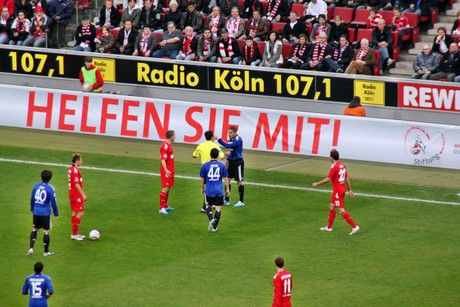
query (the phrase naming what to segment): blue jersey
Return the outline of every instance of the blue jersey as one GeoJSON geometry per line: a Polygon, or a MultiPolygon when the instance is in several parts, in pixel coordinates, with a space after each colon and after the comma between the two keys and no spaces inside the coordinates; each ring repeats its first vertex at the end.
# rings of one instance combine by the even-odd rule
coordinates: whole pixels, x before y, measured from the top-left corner
{"type": "Polygon", "coordinates": [[[228,178],[228,172],[226,166],[222,161],[212,160],[202,165],[200,173],[200,177],[205,179],[205,193],[207,196],[214,197],[223,196],[224,194],[223,190],[222,183],[223,178],[228,178]]]}
{"type": "Polygon", "coordinates": [[[31,198],[31,210],[34,215],[41,216],[51,216],[51,207],[52,205],[54,215],[57,216],[59,215],[57,205],[55,191],[54,187],[47,183],[41,182],[42,183],[37,183],[34,187],[32,191],[31,198]]]}
{"type": "Polygon", "coordinates": [[[226,142],[221,139],[218,139],[218,143],[225,147],[225,148],[232,149],[231,153],[230,154],[227,159],[228,160],[238,160],[243,159],[243,142],[242,138],[238,135],[234,138],[229,140],[231,141],[230,142],[226,142]]]}
{"type": "Polygon", "coordinates": [[[42,274],[32,274],[34,275],[29,275],[26,279],[22,289],[22,294],[25,295],[29,294],[30,299],[29,302],[29,307],[48,307],[47,300],[47,296],[48,292],[51,295],[54,291],[52,283],[51,278],[46,275],[42,274]]]}

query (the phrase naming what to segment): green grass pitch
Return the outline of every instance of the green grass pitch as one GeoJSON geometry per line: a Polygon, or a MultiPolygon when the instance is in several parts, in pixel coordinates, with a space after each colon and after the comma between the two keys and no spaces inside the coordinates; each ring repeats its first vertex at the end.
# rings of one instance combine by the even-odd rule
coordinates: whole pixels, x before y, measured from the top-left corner
{"type": "MultiPolygon", "coordinates": [[[[460,203],[459,189],[406,184],[353,178],[353,168],[349,167],[353,190],[358,194],[354,200],[346,197],[346,208],[362,229],[356,236],[349,236],[350,228],[338,214],[332,233],[322,233],[319,228],[326,225],[330,193],[308,190],[298,190],[250,184],[261,183],[308,188],[312,182],[324,177],[329,169],[323,168],[324,175],[311,176],[304,172],[265,171],[246,165],[246,206],[242,208],[224,207],[218,233],[207,231],[208,220],[199,210],[202,202],[198,179],[178,178],[170,194],[170,204],[177,209],[169,216],[159,216],[158,209],[159,177],[146,174],[124,173],[82,168],[85,191],[89,195],[80,231],[87,235],[92,228],[101,231],[100,241],[70,241],[70,213],[67,188],[67,167],[19,163],[0,161],[0,171],[2,175],[0,224],[1,244],[0,306],[26,306],[29,298],[19,294],[26,275],[31,274],[36,260],[45,263],[45,273],[51,276],[56,292],[48,303],[53,306],[270,306],[272,299],[272,278],[275,271],[273,261],[276,256],[285,257],[287,269],[293,273],[293,306],[459,306],[460,206],[370,197],[362,194],[372,194],[460,203]],[[57,190],[60,219],[53,222],[51,249],[56,255],[44,258],[40,232],[33,257],[26,257],[31,226],[29,199],[33,184],[39,181],[39,174],[44,169],[51,169],[55,173],[51,182],[57,190]]],[[[105,144],[97,141],[93,150],[84,150],[84,167],[93,167],[154,173],[160,171],[156,148],[142,158],[120,154],[115,150],[110,154],[101,154],[99,148],[105,144]]],[[[74,145],[58,150],[47,144],[22,147],[18,140],[18,146],[0,145],[0,158],[68,165],[72,151],[80,150],[74,145]]],[[[178,175],[197,177],[200,163],[190,158],[192,149],[178,146],[175,155],[189,157],[175,161],[178,175]]],[[[238,198],[234,188],[232,203],[238,198]]]]}

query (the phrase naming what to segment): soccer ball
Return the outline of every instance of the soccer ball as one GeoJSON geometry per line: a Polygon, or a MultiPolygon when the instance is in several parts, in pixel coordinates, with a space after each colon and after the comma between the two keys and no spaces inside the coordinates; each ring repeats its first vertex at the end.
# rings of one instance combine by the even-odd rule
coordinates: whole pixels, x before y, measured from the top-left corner
{"type": "Polygon", "coordinates": [[[90,241],[91,240],[99,240],[100,236],[100,234],[98,230],[91,230],[89,234],[90,241]]]}

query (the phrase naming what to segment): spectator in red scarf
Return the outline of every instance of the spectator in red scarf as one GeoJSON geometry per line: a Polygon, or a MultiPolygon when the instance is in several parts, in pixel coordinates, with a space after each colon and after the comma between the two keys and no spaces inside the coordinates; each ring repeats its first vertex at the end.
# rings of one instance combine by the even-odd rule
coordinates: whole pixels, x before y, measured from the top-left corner
{"type": "Polygon", "coordinates": [[[17,18],[13,21],[11,28],[9,45],[17,45],[19,46],[24,44],[24,42],[29,35],[30,33],[30,22],[29,20],[25,18],[25,12],[21,11],[20,11],[17,18]]]}
{"type": "Polygon", "coordinates": [[[197,51],[198,40],[191,26],[187,26],[184,30],[184,35],[182,45],[182,49],[177,56],[176,59],[181,60],[186,60],[191,61],[195,60],[197,51]]]}
{"type": "Polygon", "coordinates": [[[144,25],[143,31],[137,36],[134,48],[133,56],[139,56],[150,57],[152,53],[157,47],[158,46],[157,42],[156,35],[152,33],[152,32],[149,25],[144,25]]]}
{"type": "Polygon", "coordinates": [[[204,31],[203,36],[199,39],[197,49],[197,56],[196,60],[202,62],[217,62],[217,58],[216,54],[217,50],[217,39],[215,39],[212,35],[212,33],[209,28],[205,28],[204,31]]]}
{"type": "Polygon", "coordinates": [[[248,37],[245,42],[245,44],[242,49],[242,60],[241,64],[243,65],[258,66],[261,62],[261,58],[257,43],[254,43],[252,37],[248,37]]]}
{"type": "Polygon", "coordinates": [[[110,33],[109,29],[105,24],[101,29],[101,33],[97,36],[95,40],[96,48],[96,52],[105,53],[111,51],[115,43],[115,41],[114,36],[110,33]]]}
{"type": "Polygon", "coordinates": [[[31,21],[31,25],[30,34],[24,42],[24,46],[42,47],[46,47],[47,33],[49,22],[49,18],[45,14],[43,9],[40,5],[35,8],[35,17],[31,21]]]}
{"type": "Polygon", "coordinates": [[[355,50],[353,59],[347,68],[345,73],[350,74],[356,74],[358,73],[370,75],[372,74],[372,68],[376,63],[376,58],[374,49],[370,48],[368,39],[363,38],[360,43],[361,46],[360,49],[355,50]]]}
{"type": "Polygon", "coordinates": [[[11,29],[12,24],[14,20],[14,18],[13,14],[10,14],[9,11],[8,7],[4,6],[3,8],[2,6],[2,10],[0,18],[0,44],[8,44],[9,40],[9,37],[11,29]]]}

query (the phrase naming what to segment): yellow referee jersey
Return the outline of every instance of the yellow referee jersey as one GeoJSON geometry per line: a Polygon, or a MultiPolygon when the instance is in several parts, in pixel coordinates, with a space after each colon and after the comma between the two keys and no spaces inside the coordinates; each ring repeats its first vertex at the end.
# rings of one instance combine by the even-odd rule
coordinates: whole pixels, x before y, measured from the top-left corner
{"type": "Polygon", "coordinates": [[[193,156],[196,157],[200,156],[201,158],[201,163],[203,164],[211,160],[210,154],[211,150],[211,149],[215,148],[219,150],[219,154],[218,158],[220,159],[224,158],[225,155],[219,145],[215,143],[211,140],[202,143],[198,145],[196,149],[193,153],[193,156]]]}

